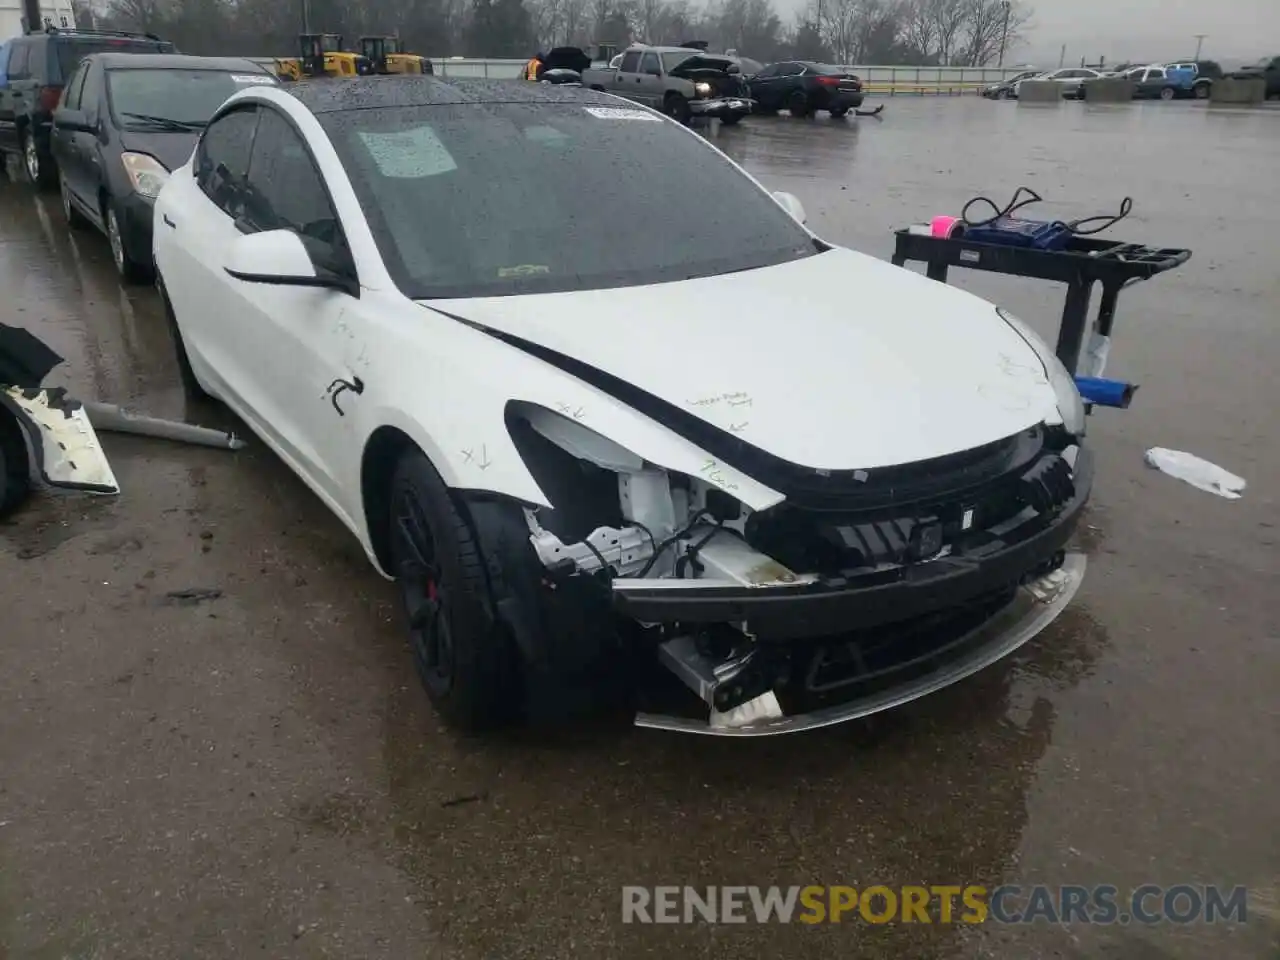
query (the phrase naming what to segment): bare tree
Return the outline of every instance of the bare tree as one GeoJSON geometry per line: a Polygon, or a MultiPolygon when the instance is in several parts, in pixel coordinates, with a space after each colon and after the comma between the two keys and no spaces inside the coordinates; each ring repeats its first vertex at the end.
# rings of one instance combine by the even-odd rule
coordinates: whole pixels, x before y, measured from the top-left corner
{"type": "Polygon", "coordinates": [[[1012,0],[1007,4],[1001,0],[965,0],[965,15],[958,53],[963,65],[985,66],[998,58],[1002,45],[1007,49],[1020,43],[1024,31],[1030,20],[1030,13],[1020,0],[1012,0]]]}
{"type": "Polygon", "coordinates": [[[900,15],[901,41],[925,60],[935,56],[937,51],[937,25],[932,13],[929,0],[906,0],[901,7],[900,15]]]}

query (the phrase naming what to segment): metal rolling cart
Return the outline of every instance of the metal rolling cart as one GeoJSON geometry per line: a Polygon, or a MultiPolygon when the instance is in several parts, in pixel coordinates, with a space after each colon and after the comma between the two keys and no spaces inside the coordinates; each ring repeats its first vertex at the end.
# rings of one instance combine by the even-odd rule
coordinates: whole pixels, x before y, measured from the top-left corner
{"type": "MultiPolygon", "coordinates": [[[[1106,338],[1111,336],[1120,292],[1128,285],[1181,266],[1191,258],[1191,250],[1156,247],[1079,235],[1071,237],[1062,249],[1050,250],[968,240],[964,236],[940,237],[914,232],[909,228],[895,231],[896,244],[891,263],[903,267],[909,261],[926,263],[926,276],[945,284],[950,266],[1065,283],[1067,288],[1055,353],[1074,377],[1088,336],[1090,302],[1095,284],[1101,284],[1102,296],[1093,331],[1106,338]]],[[[1101,369],[1089,373],[1101,377],[1101,369]]]]}

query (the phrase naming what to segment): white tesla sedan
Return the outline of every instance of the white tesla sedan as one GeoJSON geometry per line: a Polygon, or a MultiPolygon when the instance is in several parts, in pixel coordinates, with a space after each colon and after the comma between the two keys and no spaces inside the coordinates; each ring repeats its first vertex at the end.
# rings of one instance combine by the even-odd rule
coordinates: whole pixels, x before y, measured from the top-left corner
{"type": "Polygon", "coordinates": [[[773,734],[827,724],[898,705],[969,675],[1014,650],[1059,614],[1081,581],[1083,558],[1064,549],[1088,497],[1092,478],[1079,393],[1052,351],[1026,327],[975,296],[823,241],[807,229],[796,198],[771,193],[700,137],[653,112],[589,90],[519,83],[398,77],[249,88],[230,98],[207,127],[189,163],[172,174],[155,205],[155,260],[187,384],[228,404],[352,530],[379,571],[400,582],[417,670],[439,714],[462,729],[615,705],[647,726],[735,735],[773,734]]]}

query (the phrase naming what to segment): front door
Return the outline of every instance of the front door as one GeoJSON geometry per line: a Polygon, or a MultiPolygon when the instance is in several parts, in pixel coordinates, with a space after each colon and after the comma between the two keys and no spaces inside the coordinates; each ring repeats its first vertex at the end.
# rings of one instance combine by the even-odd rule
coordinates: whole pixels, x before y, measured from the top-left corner
{"type": "MultiPolygon", "coordinates": [[[[338,290],[245,282],[225,277],[239,302],[229,323],[240,344],[253,344],[250,376],[257,387],[255,415],[295,462],[334,503],[342,504],[342,477],[337,473],[348,434],[355,435],[354,418],[347,415],[363,388],[356,369],[359,298],[338,290]]],[[[244,230],[288,230],[300,235],[318,269],[355,278],[354,268],[343,231],[324,186],[323,180],[301,135],[280,112],[263,107],[249,165],[244,230]]]]}
{"type": "Polygon", "coordinates": [[[661,107],[664,99],[665,91],[661,62],[657,53],[651,51],[643,54],[640,68],[638,101],[652,107],[661,107]]]}

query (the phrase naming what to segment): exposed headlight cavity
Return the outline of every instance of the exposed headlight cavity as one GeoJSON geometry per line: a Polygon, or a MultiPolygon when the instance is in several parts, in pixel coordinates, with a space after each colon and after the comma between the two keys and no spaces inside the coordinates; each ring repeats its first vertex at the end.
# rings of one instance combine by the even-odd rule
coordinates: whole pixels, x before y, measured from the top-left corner
{"type": "Polygon", "coordinates": [[[712,87],[710,83],[704,82],[698,82],[694,84],[695,93],[700,97],[709,97],[712,93],[712,87]]]}
{"type": "Polygon", "coordinates": [[[997,312],[1036,353],[1043,365],[1046,376],[1054,390],[1057,406],[1065,429],[1074,436],[1083,436],[1086,428],[1086,417],[1083,401],[1073,378],[1048,344],[1031,328],[1004,309],[997,307],[997,312]]]}

